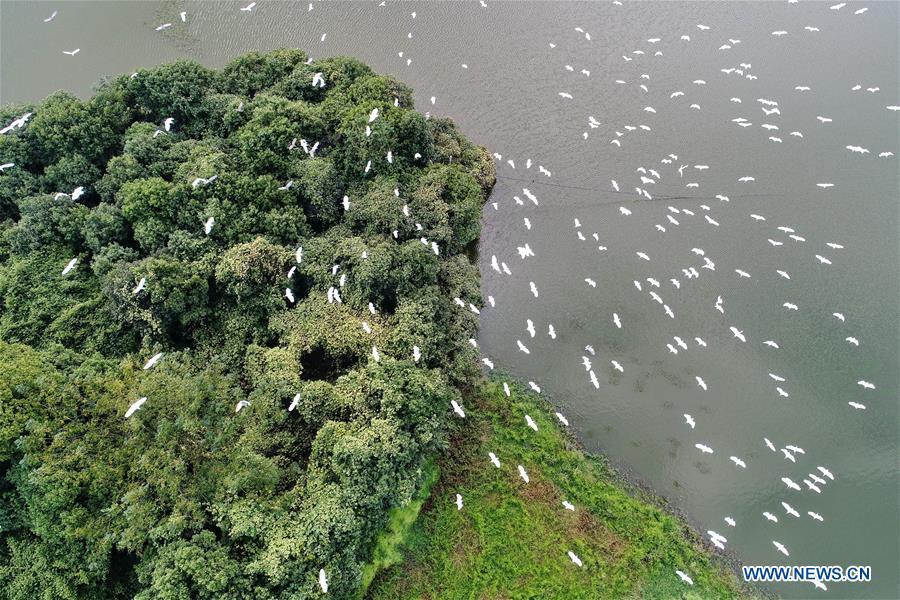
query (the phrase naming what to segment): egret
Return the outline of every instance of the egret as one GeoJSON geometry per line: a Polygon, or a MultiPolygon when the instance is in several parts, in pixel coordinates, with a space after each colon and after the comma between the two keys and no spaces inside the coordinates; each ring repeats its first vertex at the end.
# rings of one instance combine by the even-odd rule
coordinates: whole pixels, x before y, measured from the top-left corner
{"type": "Polygon", "coordinates": [[[675,572],[683,582],[687,583],[687,584],[692,586],[693,585],[693,581],[691,577],[690,577],[682,571],[680,570],[676,570],[675,572]]]}
{"type": "Polygon", "coordinates": [[[128,418],[133,415],[136,411],[140,409],[147,400],[147,397],[141,397],[130,405],[123,417],[128,418]]]}
{"type": "Polygon", "coordinates": [[[67,264],[62,271],[61,275],[65,276],[74,269],[77,263],[78,259],[77,257],[70,260],[67,264]]]}
{"type": "Polygon", "coordinates": [[[517,467],[520,477],[526,482],[524,483],[529,483],[530,479],[526,471],[522,465],[518,465],[517,467]]]}
{"type": "Polygon", "coordinates": [[[788,477],[784,477],[780,479],[787,487],[796,491],[802,491],[801,487],[788,477]]]}
{"type": "Polygon", "coordinates": [[[455,413],[462,418],[465,418],[465,413],[463,409],[460,405],[456,400],[451,400],[451,405],[455,413]]]}
{"type": "Polygon", "coordinates": [[[143,367],[143,370],[148,370],[156,365],[162,357],[164,353],[160,352],[151,357],[145,364],[143,367]]]}

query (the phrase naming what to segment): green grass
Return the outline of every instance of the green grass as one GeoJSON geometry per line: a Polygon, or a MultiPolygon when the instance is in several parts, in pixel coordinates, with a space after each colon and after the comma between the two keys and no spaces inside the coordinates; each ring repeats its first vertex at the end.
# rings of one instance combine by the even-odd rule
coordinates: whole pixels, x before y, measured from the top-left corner
{"type": "Polygon", "coordinates": [[[417,599],[558,598],[567,600],[609,598],[735,598],[744,596],[734,575],[701,548],[695,534],[679,520],[652,505],[642,494],[623,483],[601,458],[585,455],[559,427],[546,402],[518,389],[507,399],[499,382],[483,382],[465,396],[466,420],[461,422],[448,453],[439,461],[440,480],[430,486],[431,493],[420,514],[418,505],[395,525],[388,536],[391,550],[378,568],[367,569],[368,597],[373,600],[417,599]],[[677,568],[690,574],[695,586],[684,585],[674,572],[677,568]],[[566,554],[572,549],[584,562],[582,569],[575,566],[566,554]],[[538,424],[539,432],[527,428],[524,417],[527,412],[538,424]],[[516,470],[520,463],[528,471],[530,483],[523,482],[516,470]],[[493,451],[501,460],[501,469],[492,466],[487,452],[493,451]],[[463,495],[464,507],[459,512],[455,505],[455,493],[463,495]],[[562,508],[564,498],[577,506],[574,512],[562,508]]]}

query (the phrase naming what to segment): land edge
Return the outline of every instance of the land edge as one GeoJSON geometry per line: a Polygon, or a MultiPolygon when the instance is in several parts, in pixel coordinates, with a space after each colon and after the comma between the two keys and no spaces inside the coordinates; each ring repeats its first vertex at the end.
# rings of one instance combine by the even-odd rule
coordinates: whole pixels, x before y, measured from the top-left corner
{"type": "MultiPolygon", "coordinates": [[[[588,451],[573,429],[561,427],[553,417],[554,434],[562,439],[565,449],[579,452],[583,461],[598,460],[605,461],[610,484],[617,486],[630,496],[655,508],[676,520],[680,533],[687,542],[709,557],[712,566],[723,571],[733,573],[735,586],[744,597],[772,600],[780,597],[771,591],[744,581],[740,575],[742,563],[732,550],[721,551],[704,541],[699,524],[664,496],[656,492],[634,472],[602,452],[588,451]]],[[[440,456],[430,458],[423,469],[423,481],[412,500],[405,506],[391,508],[389,512],[389,522],[379,535],[372,553],[372,560],[363,566],[363,583],[357,595],[359,600],[367,598],[370,585],[383,573],[406,562],[403,553],[409,531],[422,515],[423,508],[427,511],[432,498],[431,491],[440,481],[440,456]]],[[[548,395],[532,393],[526,386],[518,385],[520,389],[519,397],[552,416],[557,408],[548,395]]],[[[505,381],[515,384],[522,383],[500,369],[482,377],[466,389],[467,394],[485,383],[505,381]]],[[[468,438],[452,436],[456,443],[466,443],[468,438]]]]}

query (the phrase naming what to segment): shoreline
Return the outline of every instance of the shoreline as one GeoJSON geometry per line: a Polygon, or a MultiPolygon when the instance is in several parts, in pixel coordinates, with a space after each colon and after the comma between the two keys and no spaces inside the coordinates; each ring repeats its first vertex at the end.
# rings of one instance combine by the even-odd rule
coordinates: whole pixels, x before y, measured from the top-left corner
{"type": "MultiPolygon", "coordinates": [[[[691,518],[685,510],[677,506],[665,496],[656,492],[650,484],[622,462],[613,458],[605,452],[588,451],[572,427],[557,427],[559,432],[573,448],[589,459],[603,462],[613,478],[613,483],[622,488],[625,492],[639,500],[647,503],[677,520],[682,526],[685,533],[691,533],[687,537],[723,567],[733,572],[741,585],[741,590],[751,595],[769,599],[780,598],[777,594],[743,581],[740,577],[743,561],[730,549],[723,551],[708,543],[702,535],[700,524],[691,518]]],[[[529,397],[551,413],[560,408],[546,394],[536,394],[528,392],[529,397]]],[[[518,380],[501,372],[486,378],[504,377],[513,381],[518,380]]]]}

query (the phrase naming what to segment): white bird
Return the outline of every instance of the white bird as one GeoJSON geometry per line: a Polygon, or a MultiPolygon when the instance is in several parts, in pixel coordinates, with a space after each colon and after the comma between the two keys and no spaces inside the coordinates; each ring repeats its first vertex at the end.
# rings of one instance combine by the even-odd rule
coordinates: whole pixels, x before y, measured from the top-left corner
{"type": "Polygon", "coordinates": [[[864,380],[861,380],[856,383],[865,389],[872,389],[872,390],[876,389],[875,385],[869,382],[864,380]]]}
{"type": "Polygon", "coordinates": [[[461,510],[463,506],[463,500],[461,494],[457,493],[456,496],[455,505],[456,503],[457,510],[461,510]]]}
{"type": "Polygon", "coordinates": [[[61,275],[65,276],[74,269],[77,263],[78,259],[77,257],[70,260],[64,268],[61,273],[61,275]]]}
{"type": "Polygon", "coordinates": [[[725,517],[724,520],[729,526],[733,527],[737,526],[735,520],[731,517],[725,517]]]}
{"type": "Polygon", "coordinates": [[[80,48],[76,48],[75,50],[71,51],[63,51],[63,54],[74,56],[78,53],[80,52],[80,48]]]}
{"type": "Polygon", "coordinates": [[[818,521],[824,521],[823,517],[819,514],[815,512],[811,511],[808,511],[807,514],[812,518],[818,521]]]}
{"type": "Polygon", "coordinates": [[[301,399],[301,394],[297,392],[293,398],[288,408],[288,412],[291,412],[297,408],[301,399]]]}
{"type": "Polygon", "coordinates": [[[690,414],[685,413],[683,416],[684,416],[686,424],[687,424],[692,428],[690,429],[694,429],[696,424],[693,418],[690,414]]]}
{"type": "Polygon", "coordinates": [[[145,287],[146,283],[146,277],[142,277],[139,281],[138,283],[132,291],[132,293],[136,295],[137,294],[141,292],[145,287]]]}
{"type": "Polygon", "coordinates": [[[697,376],[695,377],[699,387],[701,387],[705,392],[707,389],[707,385],[704,380],[701,377],[697,376]]]}
{"type": "Polygon", "coordinates": [[[619,371],[620,372],[624,372],[624,369],[618,361],[614,360],[610,361],[615,370],[619,371]]]}
{"type": "Polygon", "coordinates": [[[318,582],[321,589],[323,593],[328,593],[328,583],[326,573],[324,569],[325,568],[321,568],[319,572],[318,578],[318,582]]]}
{"type": "Polygon", "coordinates": [[[417,345],[413,345],[413,356],[414,362],[418,362],[419,361],[421,357],[421,353],[420,349],[417,345]]]}
{"type": "Polygon", "coordinates": [[[133,415],[136,411],[140,409],[147,400],[147,397],[142,397],[137,400],[131,404],[125,413],[124,418],[128,418],[133,415]]]}
{"type": "Polygon", "coordinates": [[[621,321],[619,316],[617,313],[613,313],[613,322],[616,326],[616,327],[621,329],[622,325],[621,326],[621,321]]]}
{"type": "Polygon", "coordinates": [[[286,288],[284,294],[286,299],[292,304],[295,302],[295,298],[291,289],[290,288],[286,288]]]}
{"type": "Polygon", "coordinates": [[[821,466],[817,466],[817,469],[824,475],[831,480],[835,479],[831,471],[821,466]]]}
{"type": "Polygon", "coordinates": [[[235,413],[239,412],[243,409],[248,407],[252,405],[251,404],[250,402],[246,400],[241,400],[236,404],[235,409],[235,413]]]}
{"type": "Polygon", "coordinates": [[[567,510],[571,511],[575,511],[575,506],[567,500],[563,500],[562,503],[563,507],[567,510]]]}
{"type": "Polygon", "coordinates": [[[735,327],[731,326],[730,329],[733,334],[735,338],[739,339],[742,342],[746,342],[746,338],[742,331],[739,330],[735,327]]]}
{"type": "Polygon", "coordinates": [[[742,468],[746,468],[746,463],[742,460],[739,458],[735,456],[730,456],[729,459],[736,465],[742,468]]]}
{"type": "Polygon", "coordinates": [[[569,423],[565,416],[558,412],[555,412],[555,415],[557,418],[563,425],[568,427],[569,423]]]}
{"type": "Polygon", "coordinates": [[[687,583],[689,585],[693,585],[693,581],[691,577],[690,577],[682,571],[680,570],[676,570],[675,572],[683,582],[687,583]]]}
{"type": "Polygon", "coordinates": [[[152,356],[144,365],[143,370],[147,370],[155,366],[159,361],[164,354],[161,352],[152,356]]]}
{"type": "Polygon", "coordinates": [[[846,338],[845,337],[845,341],[858,347],[859,346],[859,342],[857,338],[851,336],[846,338]]]}
{"type": "Polygon", "coordinates": [[[763,438],[766,445],[771,451],[776,452],[777,452],[777,450],[773,443],[767,438],[763,438]]]}
{"type": "Polygon", "coordinates": [[[796,311],[798,310],[798,306],[796,304],[788,302],[784,302],[782,306],[787,309],[796,311]]]}
{"type": "Polygon", "coordinates": [[[771,340],[767,340],[763,342],[765,345],[779,349],[780,347],[775,341],[771,340]]]}
{"type": "Polygon", "coordinates": [[[526,414],[525,415],[525,419],[527,426],[534,430],[534,431],[538,431],[538,427],[537,425],[530,415],[526,414]]]}
{"type": "Polygon", "coordinates": [[[711,454],[714,452],[713,449],[708,446],[701,443],[698,443],[694,446],[703,453],[707,453],[711,454]]]}
{"type": "Polygon", "coordinates": [[[209,236],[213,228],[215,222],[215,218],[211,215],[206,221],[204,225],[204,233],[209,236]]]}
{"type": "Polygon", "coordinates": [[[569,557],[572,561],[575,564],[579,567],[582,567],[583,565],[582,561],[575,553],[570,550],[567,553],[569,557]]]}
{"type": "Polygon", "coordinates": [[[244,7],[240,9],[241,11],[246,12],[250,12],[255,7],[257,3],[255,2],[251,2],[251,3],[244,7]]]}
{"type": "Polygon", "coordinates": [[[795,517],[800,517],[800,514],[792,507],[787,503],[782,501],[781,503],[785,510],[787,514],[789,514],[795,517]]]}
{"type": "Polygon", "coordinates": [[[792,462],[796,463],[796,459],[795,458],[791,453],[790,451],[785,448],[780,449],[784,455],[784,458],[791,461],[792,462]]]}
{"type": "Polygon", "coordinates": [[[848,405],[858,410],[865,410],[866,406],[863,404],[856,402],[852,401],[848,401],[848,405]]]}
{"type": "Polygon", "coordinates": [[[521,478],[526,482],[524,483],[529,483],[530,479],[526,471],[522,465],[518,465],[517,469],[521,478]]]}
{"type": "Polygon", "coordinates": [[[802,491],[801,487],[788,477],[784,477],[780,479],[787,487],[796,491],[802,491]]]}
{"type": "Polygon", "coordinates": [[[465,413],[463,409],[456,400],[451,400],[451,405],[455,413],[461,417],[461,418],[465,418],[465,413]]]}
{"type": "Polygon", "coordinates": [[[773,541],[772,543],[780,552],[786,556],[790,556],[788,551],[784,545],[777,541],[773,541]]]}
{"type": "Polygon", "coordinates": [[[325,88],[325,81],[324,76],[322,72],[319,72],[314,74],[311,85],[315,88],[325,88]]]}
{"type": "Polygon", "coordinates": [[[498,458],[495,453],[489,451],[488,455],[491,462],[495,467],[500,468],[501,466],[500,462],[498,458]]]}
{"type": "Polygon", "coordinates": [[[380,362],[380,354],[376,346],[374,345],[373,344],[372,351],[372,356],[376,362],[380,362]]]}

